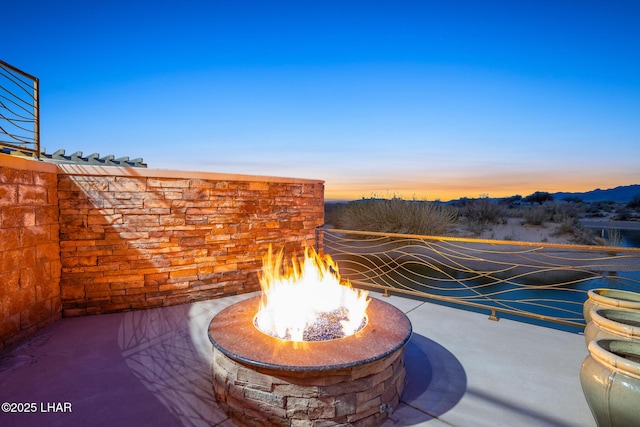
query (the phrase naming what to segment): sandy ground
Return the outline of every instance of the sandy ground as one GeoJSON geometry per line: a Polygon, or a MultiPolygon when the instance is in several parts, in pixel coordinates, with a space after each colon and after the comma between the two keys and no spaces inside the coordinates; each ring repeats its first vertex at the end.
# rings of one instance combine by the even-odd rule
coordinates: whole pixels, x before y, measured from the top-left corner
{"type": "Polygon", "coordinates": [[[568,234],[562,235],[557,235],[557,231],[559,224],[549,223],[539,226],[534,226],[529,224],[525,224],[523,218],[508,218],[507,222],[503,224],[492,224],[479,235],[465,228],[463,224],[456,226],[450,234],[454,236],[498,240],[537,242],[556,243],[571,243],[572,236],[568,234]]]}
{"type": "MultiPolygon", "coordinates": [[[[575,235],[568,233],[560,234],[558,231],[560,224],[556,223],[545,223],[540,226],[535,226],[530,224],[526,224],[523,218],[508,218],[506,223],[502,224],[493,224],[479,235],[465,228],[462,224],[457,226],[450,234],[454,236],[498,240],[536,242],[567,244],[575,244],[575,235]]],[[[614,221],[607,218],[600,219],[583,219],[579,221],[583,227],[609,229],[613,228],[634,229],[640,229],[640,222],[636,221],[614,221]]]]}

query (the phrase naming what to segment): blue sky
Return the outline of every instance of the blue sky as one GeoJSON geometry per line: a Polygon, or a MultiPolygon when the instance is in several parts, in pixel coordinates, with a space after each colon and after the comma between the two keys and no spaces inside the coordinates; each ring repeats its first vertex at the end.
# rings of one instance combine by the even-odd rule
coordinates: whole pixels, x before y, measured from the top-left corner
{"type": "Polygon", "coordinates": [[[153,168],[325,179],[327,200],[391,195],[444,200],[461,197],[526,195],[536,191],[578,191],[640,183],[640,2],[634,1],[322,1],[65,1],[5,2],[2,9],[3,37],[0,59],[41,78],[42,145],[50,152],[60,149],[143,158],[153,168]]]}

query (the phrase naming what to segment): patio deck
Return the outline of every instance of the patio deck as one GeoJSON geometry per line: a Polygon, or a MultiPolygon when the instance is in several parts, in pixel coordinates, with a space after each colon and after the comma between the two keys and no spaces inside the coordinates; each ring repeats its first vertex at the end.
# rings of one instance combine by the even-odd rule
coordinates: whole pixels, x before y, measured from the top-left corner
{"type": "MultiPolygon", "coordinates": [[[[213,316],[225,307],[254,294],[249,294],[159,309],[64,319],[39,331],[27,340],[0,353],[0,402],[34,403],[35,413],[0,413],[0,426],[140,426],[234,426],[214,403],[211,380],[211,346],[207,334],[208,325],[213,316]],[[70,403],[71,411],[57,412],[66,403],[70,403]]],[[[580,366],[587,353],[583,336],[503,319],[498,322],[489,321],[486,315],[460,310],[393,295],[385,299],[405,312],[412,322],[413,334],[406,352],[407,385],[400,405],[383,426],[596,426],[582,393],[579,378],[580,366]]]]}

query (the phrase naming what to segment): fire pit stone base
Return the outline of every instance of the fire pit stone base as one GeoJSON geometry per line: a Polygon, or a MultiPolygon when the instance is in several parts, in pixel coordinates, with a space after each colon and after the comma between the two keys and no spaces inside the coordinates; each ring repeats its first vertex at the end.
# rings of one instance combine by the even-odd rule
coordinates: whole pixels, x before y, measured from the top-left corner
{"type": "Polygon", "coordinates": [[[254,325],[254,317],[258,310],[260,298],[256,297],[241,301],[224,309],[213,318],[209,327],[209,337],[213,345],[213,389],[218,404],[238,426],[291,426],[304,427],[353,426],[362,427],[377,426],[383,423],[397,406],[405,385],[405,368],[404,361],[405,347],[411,335],[411,323],[403,312],[392,305],[372,298],[367,309],[368,319],[367,326],[355,334],[335,340],[307,342],[296,342],[278,339],[260,332],[254,325]]]}
{"type": "Polygon", "coordinates": [[[327,371],[299,372],[287,372],[245,365],[230,358],[217,349],[214,349],[214,391],[219,405],[231,418],[233,422],[241,426],[307,426],[320,427],[340,425],[367,426],[378,426],[387,418],[391,409],[397,407],[405,384],[404,351],[404,347],[378,360],[350,367],[327,371]]]}

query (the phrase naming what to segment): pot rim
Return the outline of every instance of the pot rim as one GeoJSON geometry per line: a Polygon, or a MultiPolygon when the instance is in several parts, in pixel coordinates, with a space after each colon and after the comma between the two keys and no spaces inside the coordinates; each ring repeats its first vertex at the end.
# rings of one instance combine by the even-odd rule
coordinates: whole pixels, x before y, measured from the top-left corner
{"type": "Polygon", "coordinates": [[[591,309],[591,321],[606,331],[616,335],[622,335],[629,338],[640,338],[640,327],[627,324],[618,320],[614,320],[609,317],[608,316],[607,312],[614,313],[620,313],[632,318],[636,321],[640,322],[640,311],[628,309],[616,309],[602,306],[591,309]]]}
{"type": "Polygon", "coordinates": [[[589,352],[592,357],[604,365],[615,371],[633,378],[640,380],[640,362],[636,362],[613,352],[611,347],[627,350],[640,358],[640,342],[634,341],[615,339],[599,339],[591,341],[588,345],[589,352]]]}
{"type": "Polygon", "coordinates": [[[594,289],[588,290],[588,298],[600,303],[616,307],[632,309],[640,309],[640,293],[628,291],[606,288],[598,288],[594,289]]]}

